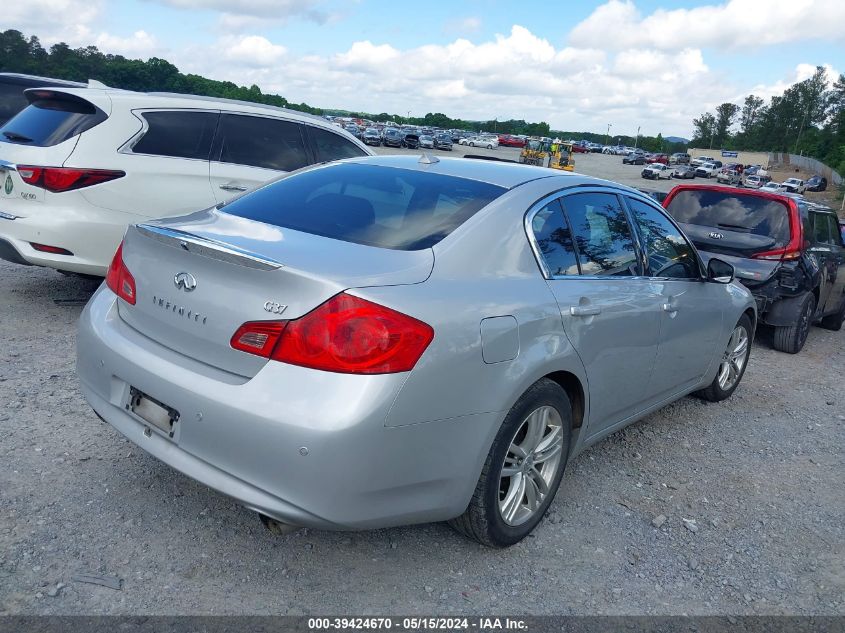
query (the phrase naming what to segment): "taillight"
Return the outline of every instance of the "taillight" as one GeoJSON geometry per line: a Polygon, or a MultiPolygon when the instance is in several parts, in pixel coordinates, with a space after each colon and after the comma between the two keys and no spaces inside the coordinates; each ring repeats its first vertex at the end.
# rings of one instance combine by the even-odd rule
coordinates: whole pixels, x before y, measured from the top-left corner
{"type": "Polygon", "coordinates": [[[102,183],[125,176],[125,172],[117,170],[87,169],[56,167],[48,167],[21,165],[16,168],[22,180],[27,184],[45,189],[52,192],[64,192],[78,189],[102,183]]]}
{"type": "Polygon", "coordinates": [[[127,268],[122,257],[122,251],[123,243],[121,243],[114,256],[106,275],[106,284],[116,295],[132,305],[136,304],[136,286],[134,278],[127,268]]]}
{"type": "Polygon", "coordinates": [[[380,374],[410,371],[414,366],[434,337],[434,330],[424,322],[391,309],[342,292],[297,320],[248,322],[239,328],[232,338],[231,347],[239,350],[290,364],[332,372],[358,374],[380,374]]]}
{"type": "Polygon", "coordinates": [[[796,205],[790,201],[787,205],[789,216],[790,239],[785,247],[762,252],[752,255],[753,259],[794,261],[801,258],[803,248],[806,248],[807,244],[804,239],[802,223],[800,219],[800,213],[796,205]]]}

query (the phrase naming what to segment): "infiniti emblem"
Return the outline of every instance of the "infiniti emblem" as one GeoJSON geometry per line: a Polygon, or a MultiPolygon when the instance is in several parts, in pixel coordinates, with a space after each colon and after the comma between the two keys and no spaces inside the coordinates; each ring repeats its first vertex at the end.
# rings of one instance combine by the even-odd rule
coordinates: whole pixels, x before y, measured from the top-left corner
{"type": "Polygon", "coordinates": [[[187,272],[180,272],[174,276],[174,283],[177,288],[185,291],[186,292],[191,292],[196,288],[197,282],[194,276],[187,272]]]}

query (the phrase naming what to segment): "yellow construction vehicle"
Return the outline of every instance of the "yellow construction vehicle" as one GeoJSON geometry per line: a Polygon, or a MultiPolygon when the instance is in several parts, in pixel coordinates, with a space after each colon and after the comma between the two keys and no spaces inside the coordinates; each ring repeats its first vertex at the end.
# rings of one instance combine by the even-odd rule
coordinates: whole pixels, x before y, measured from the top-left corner
{"type": "Polygon", "coordinates": [[[538,140],[529,139],[521,151],[519,157],[519,163],[531,165],[541,166],[545,165],[549,154],[546,152],[542,142],[538,140]]]}
{"type": "Polygon", "coordinates": [[[572,145],[568,143],[558,143],[555,148],[553,144],[548,166],[553,169],[565,170],[570,172],[574,170],[574,155],[572,149],[572,145]]]}

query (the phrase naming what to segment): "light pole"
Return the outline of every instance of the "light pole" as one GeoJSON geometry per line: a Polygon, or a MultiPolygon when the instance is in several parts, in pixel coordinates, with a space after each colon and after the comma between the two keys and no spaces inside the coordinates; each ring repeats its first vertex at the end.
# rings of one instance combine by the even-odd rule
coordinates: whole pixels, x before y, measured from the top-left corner
{"type": "Polygon", "coordinates": [[[635,141],[635,145],[634,149],[637,149],[638,145],[638,141],[641,127],[639,126],[638,125],[635,141]]]}
{"type": "Polygon", "coordinates": [[[609,137],[609,132],[612,126],[612,124],[608,123],[607,125],[607,129],[605,141],[605,146],[607,146],[609,137]]]}

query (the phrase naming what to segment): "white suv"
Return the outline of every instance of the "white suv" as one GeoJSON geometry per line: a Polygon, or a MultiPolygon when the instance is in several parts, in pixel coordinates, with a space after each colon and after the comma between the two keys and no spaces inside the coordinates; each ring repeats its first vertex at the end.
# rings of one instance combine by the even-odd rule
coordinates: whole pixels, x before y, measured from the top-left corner
{"type": "Polygon", "coordinates": [[[40,88],[25,91],[31,104],[0,128],[0,258],[22,264],[48,266],[59,270],[103,276],[128,225],[159,217],[177,215],[212,207],[284,173],[310,164],[373,154],[363,143],[321,118],[270,106],[186,95],[139,93],[112,89],[40,88]]]}

